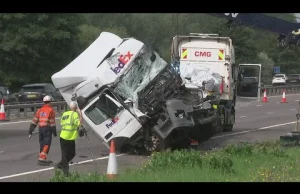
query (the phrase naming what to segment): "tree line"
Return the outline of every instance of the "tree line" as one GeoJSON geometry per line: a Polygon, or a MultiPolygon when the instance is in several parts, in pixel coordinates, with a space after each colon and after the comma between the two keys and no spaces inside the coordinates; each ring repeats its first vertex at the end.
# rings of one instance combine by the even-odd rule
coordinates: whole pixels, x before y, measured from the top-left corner
{"type": "MultiPolygon", "coordinates": [[[[114,33],[122,37],[133,37],[146,43],[152,44],[166,61],[170,63],[171,53],[171,42],[173,37],[178,34],[183,35],[193,32],[206,33],[217,33],[223,36],[230,36],[233,40],[235,48],[237,63],[261,63],[263,71],[262,77],[266,83],[270,81],[274,65],[280,65],[285,73],[300,73],[299,63],[300,61],[299,48],[291,48],[285,49],[276,47],[276,42],[278,35],[270,32],[239,26],[228,27],[227,20],[215,17],[205,14],[156,14],[104,13],[78,14],[64,13],[60,14],[56,13],[49,14],[25,13],[18,13],[16,14],[0,14],[0,82],[10,87],[13,91],[17,91],[23,84],[42,82],[51,82],[51,75],[61,69],[73,60],[97,38],[103,30],[114,33]]],[[[274,17],[279,17],[291,21],[295,21],[295,18],[290,14],[273,14],[274,17]]]]}

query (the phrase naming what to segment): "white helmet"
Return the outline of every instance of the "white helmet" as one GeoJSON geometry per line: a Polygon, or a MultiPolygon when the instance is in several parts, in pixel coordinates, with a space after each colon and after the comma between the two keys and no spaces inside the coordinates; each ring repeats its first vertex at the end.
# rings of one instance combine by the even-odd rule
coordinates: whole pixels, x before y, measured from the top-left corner
{"type": "Polygon", "coordinates": [[[47,95],[48,96],[46,96],[43,98],[43,102],[49,102],[53,99],[51,97],[47,95]]]}

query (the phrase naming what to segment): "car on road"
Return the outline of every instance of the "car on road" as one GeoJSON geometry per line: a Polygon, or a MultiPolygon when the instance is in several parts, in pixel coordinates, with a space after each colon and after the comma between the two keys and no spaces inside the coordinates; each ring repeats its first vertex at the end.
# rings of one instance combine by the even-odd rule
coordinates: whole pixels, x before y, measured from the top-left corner
{"type": "MultiPolygon", "coordinates": [[[[239,85],[238,92],[240,96],[249,97],[256,97],[258,93],[258,77],[243,77],[243,78],[239,85]]],[[[261,93],[263,93],[264,89],[264,84],[262,80],[261,82],[261,93]]]]}
{"type": "Polygon", "coordinates": [[[286,74],[275,74],[272,80],[272,84],[273,86],[278,85],[286,85],[286,84],[288,80],[288,76],[287,78],[286,74]]]}
{"type": "Polygon", "coordinates": [[[22,86],[18,94],[18,100],[20,103],[41,102],[42,102],[43,98],[47,95],[51,96],[53,101],[63,101],[63,98],[59,91],[50,83],[36,83],[32,84],[29,84],[22,86]]]}
{"type": "Polygon", "coordinates": [[[300,85],[300,74],[289,74],[288,77],[288,84],[293,85],[300,85]]]}
{"type": "Polygon", "coordinates": [[[2,84],[0,84],[0,100],[4,99],[2,100],[4,100],[4,104],[8,104],[17,103],[18,101],[16,96],[11,92],[9,88],[2,84]]]}

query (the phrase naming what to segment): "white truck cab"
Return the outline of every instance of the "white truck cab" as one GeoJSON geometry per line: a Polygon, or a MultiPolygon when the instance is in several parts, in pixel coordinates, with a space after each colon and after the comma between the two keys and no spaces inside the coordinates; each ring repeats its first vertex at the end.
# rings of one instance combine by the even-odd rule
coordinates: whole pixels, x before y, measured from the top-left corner
{"type": "Polygon", "coordinates": [[[52,80],[56,88],[58,88],[66,102],[77,101],[80,109],[82,110],[84,123],[91,129],[108,145],[113,138],[117,148],[122,145],[125,140],[127,141],[140,135],[139,131],[142,127],[140,120],[141,117],[148,117],[147,112],[143,112],[138,109],[138,93],[142,91],[163,69],[167,67],[167,63],[160,58],[158,54],[143,43],[133,38],[122,39],[114,34],[106,32],[102,32],[98,38],[83,52],[74,60],[64,68],[52,76],[52,80]]]}
{"type": "Polygon", "coordinates": [[[52,80],[56,88],[58,88],[67,103],[73,100],[77,100],[78,104],[82,108],[83,118],[86,124],[107,143],[113,138],[120,137],[127,137],[129,138],[141,128],[141,124],[137,120],[135,116],[123,107],[121,100],[116,97],[111,91],[106,88],[107,86],[116,84],[121,76],[131,67],[133,61],[139,54],[142,51],[144,44],[136,39],[129,39],[125,41],[114,34],[103,32],[89,47],[74,60],[63,69],[52,76],[52,80]],[[78,98],[82,100],[78,102],[78,98]],[[126,131],[122,129],[127,128],[126,131]]]}

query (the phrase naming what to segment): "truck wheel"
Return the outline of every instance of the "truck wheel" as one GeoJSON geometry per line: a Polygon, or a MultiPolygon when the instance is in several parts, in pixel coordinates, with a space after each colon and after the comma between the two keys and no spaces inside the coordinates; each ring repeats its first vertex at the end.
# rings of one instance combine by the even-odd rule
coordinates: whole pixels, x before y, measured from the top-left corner
{"type": "Polygon", "coordinates": [[[223,131],[226,132],[231,132],[233,129],[233,125],[231,124],[229,125],[227,125],[223,127],[223,131]]]}
{"type": "Polygon", "coordinates": [[[218,112],[216,120],[212,123],[212,126],[214,134],[215,134],[219,133],[223,131],[223,127],[220,114],[218,112]]]}
{"type": "Polygon", "coordinates": [[[145,140],[144,145],[144,147],[148,154],[150,154],[154,152],[159,152],[164,151],[168,149],[170,145],[170,138],[168,137],[165,139],[160,138],[156,133],[153,133],[148,140],[145,140]]]}
{"type": "Polygon", "coordinates": [[[223,131],[226,132],[231,132],[233,130],[233,126],[235,122],[235,111],[233,108],[231,111],[231,115],[229,121],[230,119],[230,124],[228,124],[224,126],[223,127],[223,131]]]}

